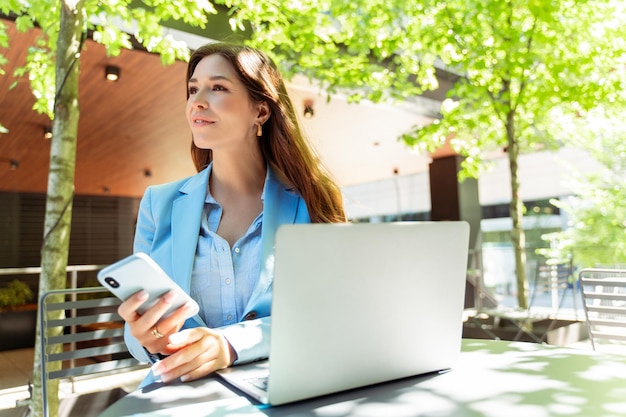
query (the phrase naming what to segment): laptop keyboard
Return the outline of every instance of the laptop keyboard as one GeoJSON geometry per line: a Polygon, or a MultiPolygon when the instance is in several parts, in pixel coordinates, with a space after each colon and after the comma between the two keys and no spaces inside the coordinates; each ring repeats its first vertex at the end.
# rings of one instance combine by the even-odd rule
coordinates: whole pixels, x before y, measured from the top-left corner
{"type": "Polygon", "coordinates": [[[254,386],[264,391],[267,391],[268,383],[268,376],[262,376],[258,377],[253,377],[245,380],[254,386]]]}

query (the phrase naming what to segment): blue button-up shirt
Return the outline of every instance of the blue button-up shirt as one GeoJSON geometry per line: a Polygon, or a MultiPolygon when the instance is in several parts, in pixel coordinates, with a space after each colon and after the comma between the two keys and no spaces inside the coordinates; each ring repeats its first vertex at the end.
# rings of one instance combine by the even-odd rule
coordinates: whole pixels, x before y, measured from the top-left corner
{"type": "Polygon", "coordinates": [[[222,216],[222,208],[207,189],[200,232],[191,281],[190,295],[200,306],[200,317],[204,320],[208,327],[214,328],[233,324],[242,321],[244,310],[259,277],[259,270],[261,250],[262,213],[253,221],[245,234],[231,248],[228,242],[216,233],[222,216]]]}

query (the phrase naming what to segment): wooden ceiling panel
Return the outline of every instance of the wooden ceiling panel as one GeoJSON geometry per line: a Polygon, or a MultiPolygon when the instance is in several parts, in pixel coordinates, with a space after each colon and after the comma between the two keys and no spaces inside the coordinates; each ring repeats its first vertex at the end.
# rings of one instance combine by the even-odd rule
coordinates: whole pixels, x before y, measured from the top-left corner
{"type": "MultiPolygon", "coordinates": [[[[81,55],[79,90],[80,117],[78,135],[75,186],[76,194],[130,196],[141,196],[148,185],[166,182],[194,173],[189,151],[191,136],[184,116],[185,102],[185,79],[186,63],[178,62],[169,66],[162,66],[159,56],[138,50],[125,50],[117,57],[107,57],[104,46],[88,40],[81,55]],[[116,82],[106,81],[104,74],[106,65],[115,65],[121,68],[120,80],[116,82]]],[[[50,143],[43,138],[43,129],[52,123],[45,117],[32,110],[34,99],[26,79],[22,77],[14,89],[10,90],[13,69],[24,64],[27,46],[32,45],[38,33],[34,30],[25,34],[16,31],[12,22],[3,21],[8,25],[10,48],[1,52],[10,60],[5,67],[6,75],[0,78],[0,121],[10,132],[0,135],[0,191],[46,192],[50,143]],[[11,169],[11,159],[19,161],[19,168],[11,169]]]]}

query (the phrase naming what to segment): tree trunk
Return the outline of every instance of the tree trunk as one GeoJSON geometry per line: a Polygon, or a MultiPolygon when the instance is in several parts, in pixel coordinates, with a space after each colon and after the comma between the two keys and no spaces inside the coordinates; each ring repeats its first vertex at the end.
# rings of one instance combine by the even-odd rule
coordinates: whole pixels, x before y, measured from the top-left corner
{"type": "MultiPolygon", "coordinates": [[[[78,101],[79,58],[85,35],[84,1],[61,0],[60,27],[57,43],[55,77],[55,92],[53,135],[51,147],[44,231],[41,255],[42,270],[39,281],[39,296],[51,289],[65,288],[67,279],[66,271],[68,260],[74,181],[79,108],[78,101]]],[[[33,390],[32,417],[43,416],[43,404],[38,399],[43,399],[41,367],[42,356],[39,349],[35,349],[33,390]]],[[[54,417],[58,416],[58,379],[47,384],[49,416],[54,417]]],[[[36,346],[41,346],[39,331],[41,324],[38,319],[37,327],[36,346]]],[[[60,333],[62,329],[58,328],[54,333],[60,333]]]]}
{"type": "Polygon", "coordinates": [[[519,156],[519,145],[515,137],[514,111],[510,111],[507,116],[507,122],[506,126],[508,146],[507,152],[509,161],[511,188],[511,193],[510,214],[512,221],[512,227],[511,234],[515,257],[515,267],[517,290],[518,307],[525,309],[528,307],[527,302],[528,287],[526,275],[525,233],[522,225],[523,213],[523,203],[519,196],[518,160],[519,156]]]}

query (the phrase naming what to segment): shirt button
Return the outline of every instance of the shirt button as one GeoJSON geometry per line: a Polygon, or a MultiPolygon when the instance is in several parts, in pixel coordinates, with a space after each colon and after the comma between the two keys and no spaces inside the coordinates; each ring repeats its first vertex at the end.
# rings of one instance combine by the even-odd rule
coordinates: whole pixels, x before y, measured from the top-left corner
{"type": "Polygon", "coordinates": [[[230,313],[227,317],[227,320],[230,321],[234,318],[233,317],[230,313]]]}
{"type": "Polygon", "coordinates": [[[238,247],[237,246],[234,250],[235,253],[239,253],[240,252],[240,248],[238,247]]]}
{"type": "Polygon", "coordinates": [[[228,277],[225,281],[226,284],[229,285],[231,284],[231,279],[229,278],[228,277]]]}

